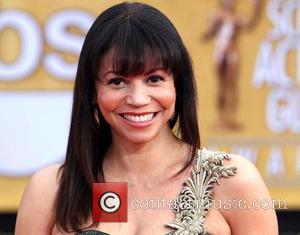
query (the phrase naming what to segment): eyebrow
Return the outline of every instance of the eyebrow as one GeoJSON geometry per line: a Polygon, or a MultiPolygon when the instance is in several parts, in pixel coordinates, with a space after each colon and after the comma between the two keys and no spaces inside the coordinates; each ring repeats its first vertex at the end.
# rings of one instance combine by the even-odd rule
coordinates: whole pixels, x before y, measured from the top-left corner
{"type": "Polygon", "coordinates": [[[158,70],[162,70],[167,72],[167,70],[165,68],[161,67],[156,67],[158,68],[154,68],[150,70],[145,72],[145,75],[148,75],[158,70]]]}
{"type": "Polygon", "coordinates": [[[111,73],[122,76],[122,75],[117,72],[118,71],[111,70],[107,70],[109,71],[106,71],[102,76],[100,72],[98,74],[96,80],[102,81],[101,80],[103,81],[103,79],[105,79],[107,75],[111,73]]]}
{"type": "Polygon", "coordinates": [[[111,73],[118,74],[118,72],[113,70],[109,70],[107,71],[106,71],[102,77],[104,77],[108,74],[111,73]]]}

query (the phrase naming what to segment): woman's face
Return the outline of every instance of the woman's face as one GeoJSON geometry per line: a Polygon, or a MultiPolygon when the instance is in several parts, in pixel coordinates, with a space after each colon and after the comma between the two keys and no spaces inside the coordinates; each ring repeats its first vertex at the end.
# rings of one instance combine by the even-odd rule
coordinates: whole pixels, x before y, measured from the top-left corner
{"type": "Polygon", "coordinates": [[[96,82],[97,102],[103,116],[110,125],[113,133],[126,140],[135,143],[142,143],[150,141],[161,132],[169,128],[168,123],[174,112],[176,96],[173,75],[160,68],[154,69],[146,73],[134,76],[123,76],[114,72],[110,68],[109,63],[104,63],[101,67],[96,82]]]}

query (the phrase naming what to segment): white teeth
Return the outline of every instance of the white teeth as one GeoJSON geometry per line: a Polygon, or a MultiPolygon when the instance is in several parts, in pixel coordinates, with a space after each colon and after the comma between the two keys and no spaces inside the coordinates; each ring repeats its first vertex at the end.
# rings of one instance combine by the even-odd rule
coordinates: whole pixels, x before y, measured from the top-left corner
{"type": "Polygon", "coordinates": [[[124,114],[123,117],[128,120],[134,122],[146,122],[152,120],[154,116],[154,113],[150,113],[152,114],[141,115],[141,116],[132,115],[124,114]]]}

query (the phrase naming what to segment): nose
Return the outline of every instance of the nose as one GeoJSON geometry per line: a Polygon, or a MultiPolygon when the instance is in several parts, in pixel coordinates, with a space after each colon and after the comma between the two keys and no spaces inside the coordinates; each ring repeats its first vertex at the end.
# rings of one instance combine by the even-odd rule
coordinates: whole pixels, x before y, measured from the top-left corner
{"type": "Polygon", "coordinates": [[[128,90],[128,94],[126,97],[126,103],[133,106],[144,106],[150,103],[151,99],[151,97],[147,89],[144,84],[140,84],[131,84],[131,87],[129,91],[128,90]]]}

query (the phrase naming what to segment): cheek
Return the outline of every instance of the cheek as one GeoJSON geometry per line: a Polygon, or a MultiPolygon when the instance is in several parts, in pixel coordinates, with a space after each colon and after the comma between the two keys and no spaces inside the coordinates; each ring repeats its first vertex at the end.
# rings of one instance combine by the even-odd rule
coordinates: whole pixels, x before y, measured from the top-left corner
{"type": "Polygon", "coordinates": [[[102,113],[114,111],[118,106],[120,103],[122,99],[119,95],[114,92],[104,89],[98,89],[97,94],[97,101],[100,109],[102,113]]]}
{"type": "Polygon", "coordinates": [[[157,96],[160,104],[163,108],[168,109],[174,109],[175,105],[176,97],[175,89],[173,88],[169,89],[162,89],[161,91],[157,92],[157,96]]]}

